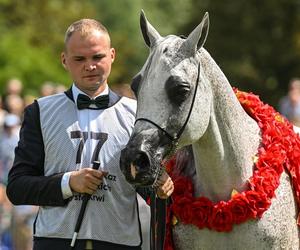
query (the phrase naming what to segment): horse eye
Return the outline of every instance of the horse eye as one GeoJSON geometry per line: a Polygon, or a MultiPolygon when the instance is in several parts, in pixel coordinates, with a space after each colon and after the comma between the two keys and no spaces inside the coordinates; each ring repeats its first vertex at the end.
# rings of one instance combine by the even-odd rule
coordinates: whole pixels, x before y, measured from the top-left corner
{"type": "Polygon", "coordinates": [[[184,82],[180,79],[177,77],[170,77],[167,81],[165,87],[166,92],[169,99],[172,103],[179,105],[183,103],[187,98],[190,92],[190,90],[191,88],[189,83],[188,82],[184,82]]]}
{"type": "Polygon", "coordinates": [[[131,88],[137,98],[137,93],[140,83],[142,76],[139,74],[132,79],[131,88]]]}

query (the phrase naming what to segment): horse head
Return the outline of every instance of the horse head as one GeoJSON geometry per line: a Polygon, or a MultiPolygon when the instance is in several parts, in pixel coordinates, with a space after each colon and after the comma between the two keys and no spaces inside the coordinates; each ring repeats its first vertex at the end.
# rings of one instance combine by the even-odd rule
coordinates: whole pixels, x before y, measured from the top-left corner
{"type": "Polygon", "coordinates": [[[127,180],[129,182],[137,186],[144,186],[153,185],[161,173],[161,163],[179,147],[191,144],[202,136],[207,128],[209,121],[212,96],[210,86],[201,71],[200,57],[199,52],[205,42],[208,33],[209,23],[208,13],[205,14],[201,22],[190,34],[187,38],[171,35],[163,37],[157,31],[148,21],[143,12],[141,12],[140,21],[141,30],[146,44],[150,49],[149,56],[141,70],[134,78],[131,86],[136,95],[138,104],[135,125],[131,136],[126,148],[122,150],[120,162],[121,169],[127,180]],[[193,129],[197,126],[197,130],[193,129]]]}

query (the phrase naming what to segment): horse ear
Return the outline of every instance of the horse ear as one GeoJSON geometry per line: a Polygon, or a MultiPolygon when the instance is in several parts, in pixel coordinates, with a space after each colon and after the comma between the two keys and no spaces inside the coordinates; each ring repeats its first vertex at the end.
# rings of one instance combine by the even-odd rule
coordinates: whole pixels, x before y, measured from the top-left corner
{"type": "Polygon", "coordinates": [[[148,47],[152,47],[156,42],[156,41],[162,37],[160,35],[156,30],[148,21],[143,10],[141,10],[140,19],[140,26],[145,42],[146,43],[148,47]]]}
{"type": "Polygon", "coordinates": [[[188,46],[190,48],[194,48],[193,51],[195,52],[199,50],[204,44],[206,40],[208,34],[209,26],[209,16],[208,12],[206,12],[200,24],[192,31],[188,37],[185,42],[188,46]]]}

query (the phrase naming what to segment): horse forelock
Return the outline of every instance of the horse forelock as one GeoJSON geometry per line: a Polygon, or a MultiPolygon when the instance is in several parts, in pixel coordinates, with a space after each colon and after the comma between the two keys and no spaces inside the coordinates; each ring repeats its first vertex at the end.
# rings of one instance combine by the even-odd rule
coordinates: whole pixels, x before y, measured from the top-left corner
{"type": "Polygon", "coordinates": [[[169,69],[173,68],[184,60],[190,56],[186,49],[183,49],[184,46],[183,46],[185,39],[182,38],[174,35],[170,35],[166,37],[154,48],[153,49],[151,54],[154,54],[155,59],[156,63],[158,61],[162,61],[163,65],[169,69]]]}

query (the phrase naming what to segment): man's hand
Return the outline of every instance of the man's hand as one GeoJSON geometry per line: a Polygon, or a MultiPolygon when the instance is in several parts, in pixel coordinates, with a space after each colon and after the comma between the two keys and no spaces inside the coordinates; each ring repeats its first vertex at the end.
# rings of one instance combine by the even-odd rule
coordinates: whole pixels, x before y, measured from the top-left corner
{"type": "Polygon", "coordinates": [[[103,177],[107,175],[109,173],[99,170],[95,170],[91,168],[82,168],[81,170],[75,171],[72,172],[70,177],[69,184],[71,189],[76,192],[81,193],[93,194],[101,183],[103,179],[103,177]]]}
{"type": "Polygon", "coordinates": [[[166,199],[172,194],[174,190],[174,186],[173,182],[169,176],[166,172],[164,172],[159,179],[158,182],[159,185],[157,191],[157,196],[161,199],[166,199]]]}

